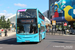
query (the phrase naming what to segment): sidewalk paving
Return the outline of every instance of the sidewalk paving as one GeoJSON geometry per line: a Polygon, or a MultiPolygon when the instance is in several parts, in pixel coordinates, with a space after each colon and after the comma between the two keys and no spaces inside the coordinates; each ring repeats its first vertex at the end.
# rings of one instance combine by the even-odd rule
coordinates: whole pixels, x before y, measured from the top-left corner
{"type": "MultiPolygon", "coordinates": [[[[16,32],[8,31],[7,34],[6,38],[7,37],[17,34],[16,33],[16,32]]],[[[1,39],[5,37],[5,33],[2,33],[2,36],[0,38],[1,39]]]]}

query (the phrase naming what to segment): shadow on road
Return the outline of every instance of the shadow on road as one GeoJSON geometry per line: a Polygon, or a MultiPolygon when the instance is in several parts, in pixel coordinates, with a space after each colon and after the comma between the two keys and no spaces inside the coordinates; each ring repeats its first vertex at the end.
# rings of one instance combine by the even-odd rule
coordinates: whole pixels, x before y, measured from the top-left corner
{"type": "Polygon", "coordinates": [[[22,45],[27,44],[27,45],[30,44],[38,44],[38,42],[23,42],[18,44],[22,45]]]}
{"type": "Polygon", "coordinates": [[[67,39],[45,39],[47,40],[51,40],[49,42],[57,43],[61,43],[64,44],[62,43],[69,44],[75,44],[75,40],[67,39]]]}
{"type": "Polygon", "coordinates": [[[54,40],[52,41],[56,40],[60,40],[61,42],[61,40],[66,41],[75,41],[75,40],[67,39],[51,39],[47,38],[46,40],[52,40],[50,41],[54,40]]]}
{"type": "Polygon", "coordinates": [[[37,42],[29,42],[23,43],[25,42],[21,43],[17,43],[16,40],[16,38],[11,38],[9,39],[8,39],[0,41],[0,44],[5,44],[12,45],[10,44],[15,45],[24,45],[33,44],[37,44],[37,42]]]}
{"type": "Polygon", "coordinates": [[[57,43],[62,43],[71,44],[71,42],[59,41],[51,41],[57,43]]]}

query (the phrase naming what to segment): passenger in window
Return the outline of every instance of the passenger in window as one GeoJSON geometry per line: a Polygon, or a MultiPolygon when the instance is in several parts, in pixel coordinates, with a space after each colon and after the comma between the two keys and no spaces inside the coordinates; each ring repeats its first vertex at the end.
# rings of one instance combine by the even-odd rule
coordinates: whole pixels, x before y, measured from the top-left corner
{"type": "Polygon", "coordinates": [[[33,26],[31,24],[30,29],[30,33],[34,33],[33,26]]]}
{"type": "Polygon", "coordinates": [[[37,29],[36,31],[36,27],[34,27],[34,33],[36,33],[37,29]]]}

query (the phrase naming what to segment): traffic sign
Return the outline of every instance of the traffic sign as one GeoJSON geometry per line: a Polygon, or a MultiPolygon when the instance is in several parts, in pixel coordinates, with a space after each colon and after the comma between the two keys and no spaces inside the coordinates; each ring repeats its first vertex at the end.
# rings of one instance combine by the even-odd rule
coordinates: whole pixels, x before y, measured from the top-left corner
{"type": "Polygon", "coordinates": [[[64,26],[67,26],[67,23],[64,23],[64,26]]]}
{"type": "Polygon", "coordinates": [[[52,20],[52,25],[56,25],[56,21],[54,20],[52,20]]]}

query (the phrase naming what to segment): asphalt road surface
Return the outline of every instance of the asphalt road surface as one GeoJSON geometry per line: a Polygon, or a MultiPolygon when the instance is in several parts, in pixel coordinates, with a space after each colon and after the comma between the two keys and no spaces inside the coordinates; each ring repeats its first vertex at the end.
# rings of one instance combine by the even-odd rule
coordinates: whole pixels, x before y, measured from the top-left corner
{"type": "Polygon", "coordinates": [[[59,35],[61,36],[57,35],[48,35],[47,34],[46,39],[43,40],[39,43],[16,43],[16,35],[13,36],[4,38],[5,39],[0,40],[0,50],[75,50],[75,36],[63,36],[59,35]]]}

